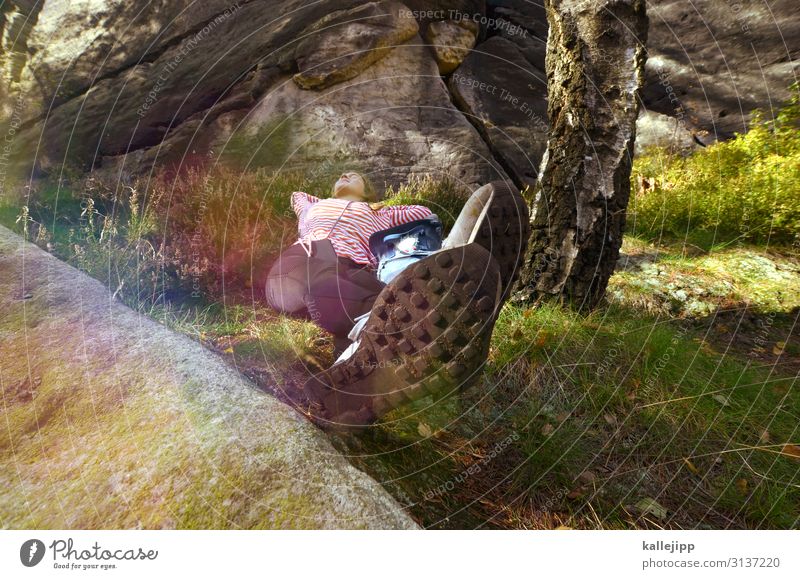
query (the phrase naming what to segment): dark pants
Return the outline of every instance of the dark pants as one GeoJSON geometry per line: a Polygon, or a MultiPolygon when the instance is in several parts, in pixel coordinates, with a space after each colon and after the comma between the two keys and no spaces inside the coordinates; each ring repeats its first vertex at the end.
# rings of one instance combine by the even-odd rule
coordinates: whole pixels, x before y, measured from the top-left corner
{"type": "Polygon", "coordinates": [[[346,336],[352,328],[354,318],[369,311],[384,285],[371,270],[348,259],[327,254],[322,257],[309,257],[301,246],[293,245],[280,255],[268,274],[265,289],[267,301],[273,309],[285,313],[309,318],[325,329],[339,337],[346,336]]]}

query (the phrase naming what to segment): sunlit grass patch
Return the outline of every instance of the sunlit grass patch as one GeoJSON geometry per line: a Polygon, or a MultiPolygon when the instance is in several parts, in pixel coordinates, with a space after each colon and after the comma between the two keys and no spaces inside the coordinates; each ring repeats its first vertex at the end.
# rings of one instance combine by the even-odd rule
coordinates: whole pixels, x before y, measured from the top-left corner
{"type": "Polygon", "coordinates": [[[386,192],[385,202],[390,205],[410,205],[415,204],[427,206],[433,213],[437,214],[443,225],[445,234],[449,231],[459,214],[466,199],[464,190],[455,182],[449,179],[435,179],[429,176],[423,177],[412,177],[405,183],[398,187],[396,191],[390,187],[386,192]]]}
{"type": "Polygon", "coordinates": [[[688,157],[684,157],[664,149],[653,149],[636,159],[632,175],[633,192],[629,208],[628,231],[655,241],[662,238],[684,240],[707,249],[721,243],[747,242],[774,245],[789,245],[800,239],[800,191],[796,185],[800,180],[800,105],[798,84],[793,86],[793,100],[770,122],[765,122],[756,114],[747,133],[725,142],[716,143],[688,157]]]}
{"type": "Polygon", "coordinates": [[[654,313],[685,316],[709,316],[719,309],[728,309],[746,306],[757,311],[789,312],[800,304],[800,263],[790,251],[778,253],[754,246],[729,247],[721,250],[686,255],[679,246],[667,245],[642,250],[640,241],[625,238],[621,267],[612,277],[608,287],[609,300],[654,313]]]}

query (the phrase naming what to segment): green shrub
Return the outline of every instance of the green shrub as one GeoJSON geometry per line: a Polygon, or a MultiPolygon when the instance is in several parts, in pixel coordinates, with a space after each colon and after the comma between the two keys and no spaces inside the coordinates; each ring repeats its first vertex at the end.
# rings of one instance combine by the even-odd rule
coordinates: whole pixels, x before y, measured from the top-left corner
{"type": "Polygon", "coordinates": [[[793,99],[772,121],[766,121],[756,112],[748,132],[725,142],[716,143],[685,158],[660,148],[651,149],[635,161],[632,176],[633,194],[629,210],[629,232],[649,238],[676,237],[703,246],[740,241],[775,244],[792,244],[800,238],[800,102],[796,84],[793,99]]]}

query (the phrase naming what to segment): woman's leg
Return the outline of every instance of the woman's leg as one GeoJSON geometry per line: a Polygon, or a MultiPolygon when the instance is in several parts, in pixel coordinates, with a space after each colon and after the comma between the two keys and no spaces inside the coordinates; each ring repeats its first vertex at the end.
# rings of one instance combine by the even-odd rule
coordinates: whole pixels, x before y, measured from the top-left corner
{"type": "Polygon", "coordinates": [[[277,311],[289,314],[304,315],[336,336],[345,338],[352,328],[356,317],[369,311],[384,286],[371,270],[359,266],[350,260],[341,258],[328,259],[313,257],[309,258],[301,246],[292,246],[282,254],[271,268],[265,286],[266,299],[271,307],[277,311]]]}
{"type": "Polygon", "coordinates": [[[504,295],[510,293],[521,267],[530,234],[529,213],[525,200],[516,188],[504,181],[496,181],[481,187],[472,194],[463,208],[449,234],[442,245],[443,249],[460,247],[473,242],[477,243],[489,251],[497,262],[500,268],[504,295]]]}
{"type": "Polygon", "coordinates": [[[384,286],[370,269],[361,267],[349,260],[339,258],[335,263],[327,262],[313,264],[309,276],[309,286],[305,304],[311,318],[325,329],[338,336],[347,336],[353,326],[355,318],[369,311],[384,286]]]}
{"type": "Polygon", "coordinates": [[[265,296],[268,303],[272,308],[279,312],[298,315],[304,312],[306,306],[304,298],[308,288],[308,280],[309,258],[303,249],[298,246],[292,246],[280,255],[270,270],[265,285],[265,296]]]}

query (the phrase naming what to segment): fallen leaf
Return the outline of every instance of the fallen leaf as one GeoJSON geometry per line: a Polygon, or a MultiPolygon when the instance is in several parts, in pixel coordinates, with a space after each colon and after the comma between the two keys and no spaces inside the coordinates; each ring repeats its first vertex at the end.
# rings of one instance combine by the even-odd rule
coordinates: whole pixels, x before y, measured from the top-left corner
{"type": "Polygon", "coordinates": [[[233,354],[234,352],[233,348],[231,347],[229,347],[224,350],[224,353],[229,354],[233,354]]]}
{"type": "Polygon", "coordinates": [[[765,429],[761,434],[759,438],[760,442],[766,444],[770,442],[770,436],[769,431],[765,429]]]}
{"type": "Polygon", "coordinates": [[[541,434],[545,436],[549,436],[554,430],[554,428],[552,424],[547,423],[543,426],[541,430],[541,434]]]}
{"type": "Polygon", "coordinates": [[[772,353],[777,356],[779,356],[783,354],[785,347],[785,342],[781,341],[782,342],[776,342],[772,349],[772,353]]]}
{"type": "Polygon", "coordinates": [[[712,396],[713,399],[718,402],[723,406],[729,406],[730,404],[728,398],[720,394],[717,394],[712,396]]]}
{"type": "Polygon", "coordinates": [[[748,486],[748,482],[745,478],[741,478],[737,480],[736,485],[737,488],[741,494],[747,494],[748,486]]]}
{"type": "Polygon", "coordinates": [[[540,333],[537,337],[534,343],[535,346],[539,348],[543,347],[546,343],[547,342],[547,338],[546,334],[542,333],[540,333]]]}
{"type": "Polygon", "coordinates": [[[579,479],[583,482],[588,484],[594,482],[597,478],[595,473],[591,471],[585,471],[579,475],[579,479]]]}
{"type": "Polygon", "coordinates": [[[426,438],[427,438],[431,437],[433,433],[431,427],[424,423],[419,423],[418,428],[417,430],[420,435],[426,438]]]}
{"type": "Polygon", "coordinates": [[[638,502],[636,506],[642,514],[651,514],[659,519],[666,519],[668,510],[652,498],[643,498],[638,502]]]}
{"type": "Polygon", "coordinates": [[[571,500],[576,500],[581,498],[584,496],[584,492],[582,488],[577,488],[568,493],[567,498],[571,500]]]}
{"type": "Polygon", "coordinates": [[[793,444],[785,444],[782,449],[781,454],[792,457],[793,458],[800,459],[800,446],[793,444]]]}
{"type": "Polygon", "coordinates": [[[697,468],[692,462],[692,461],[687,458],[683,458],[685,464],[690,472],[696,475],[700,474],[698,469],[697,468]]]}
{"type": "Polygon", "coordinates": [[[777,395],[785,395],[788,391],[788,386],[785,384],[779,384],[772,387],[772,392],[777,395]]]}

